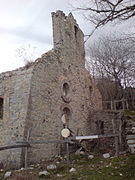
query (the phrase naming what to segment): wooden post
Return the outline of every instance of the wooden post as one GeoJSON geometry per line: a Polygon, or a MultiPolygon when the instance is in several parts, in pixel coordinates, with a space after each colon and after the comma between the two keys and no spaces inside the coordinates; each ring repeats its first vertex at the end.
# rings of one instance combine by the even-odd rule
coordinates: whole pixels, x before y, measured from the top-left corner
{"type": "Polygon", "coordinates": [[[18,144],[10,145],[0,146],[0,151],[6,150],[9,149],[19,148],[26,147],[30,147],[30,144],[24,143],[26,144],[22,143],[24,144],[18,144]]]}
{"type": "MultiPolygon", "coordinates": [[[[27,169],[28,165],[27,163],[28,159],[28,147],[26,147],[25,150],[25,169],[27,169]]],[[[29,139],[30,133],[30,129],[28,129],[26,141],[30,140],[29,139]]]]}
{"type": "Polygon", "coordinates": [[[116,110],[116,101],[114,101],[114,110],[116,110]]]}
{"type": "Polygon", "coordinates": [[[126,109],[129,109],[127,99],[126,101],[126,109]]]}
{"type": "Polygon", "coordinates": [[[122,148],[122,120],[120,118],[119,127],[119,137],[120,149],[122,148]]]}
{"type": "Polygon", "coordinates": [[[116,135],[116,127],[114,120],[113,118],[112,120],[113,132],[114,134],[115,135],[114,138],[115,147],[116,153],[115,155],[118,156],[119,154],[119,144],[118,139],[119,141],[118,136],[116,135]]]}
{"type": "MultiPolygon", "coordinates": [[[[67,171],[68,177],[67,175],[67,180],[68,180],[72,179],[70,177],[69,169],[70,165],[69,154],[69,142],[67,140],[66,145],[66,150],[67,158],[66,156],[67,164],[67,171]]],[[[68,136],[67,138],[64,139],[68,140],[68,136]]]]}
{"type": "Polygon", "coordinates": [[[111,100],[111,110],[113,110],[113,102],[111,100]]]}
{"type": "Polygon", "coordinates": [[[69,167],[69,143],[67,141],[66,146],[67,159],[67,164],[69,167]]]}
{"type": "Polygon", "coordinates": [[[117,158],[119,155],[119,147],[118,142],[119,144],[119,140],[118,136],[115,136],[115,142],[116,154],[117,158]]]}
{"type": "Polygon", "coordinates": [[[122,103],[122,109],[125,110],[125,100],[123,98],[122,103]]]}

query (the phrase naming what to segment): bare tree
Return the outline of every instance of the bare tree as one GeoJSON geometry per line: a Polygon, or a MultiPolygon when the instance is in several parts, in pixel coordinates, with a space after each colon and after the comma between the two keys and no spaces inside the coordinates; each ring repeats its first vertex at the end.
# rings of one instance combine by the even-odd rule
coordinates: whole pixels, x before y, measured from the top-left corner
{"type": "Polygon", "coordinates": [[[106,83],[107,82],[109,78],[111,82],[113,81],[115,85],[115,94],[114,98],[118,99],[121,92],[123,88],[125,88],[131,86],[135,83],[135,76],[134,78],[135,72],[135,46],[133,46],[133,44],[124,41],[119,38],[109,37],[102,37],[88,49],[90,55],[88,59],[86,64],[88,69],[89,68],[94,74],[95,76],[95,73],[97,77],[101,79],[107,79],[106,83]]]}
{"type": "MultiPolygon", "coordinates": [[[[96,80],[98,89],[99,89],[102,95],[103,102],[104,101],[110,101],[116,99],[116,89],[115,82],[109,78],[105,77],[101,77],[97,79],[96,80]]],[[[117,87],[117,99],[121,99],[122,97],[121,88],[119,87],[117,87]]]]}
{"type": "MultiPolygon", "coordinates": [[[[84,12],[86,18],[95,25],[95,28],[93,32],[92,33],[98,28],[98,27],[103,26],[108,23],[114,21],[119,21],[117,22],[125,21],[135,16],[135,0],[89,0],[86,4],[86,1],[84,5],[82,2],[82,5],[76,9],[84,12]]],[[[87,36],[90,36],[91,34],[90,35],[87,36]]]]}
{"type": "Polygon", "coordinates": [[[24,45],[16,49],[16,56],[18,57],[24,62],[25,66],[28,66],[35,60],[37,52],[37,47],[31,46],[29,43],[28,45],[24,45]]]}

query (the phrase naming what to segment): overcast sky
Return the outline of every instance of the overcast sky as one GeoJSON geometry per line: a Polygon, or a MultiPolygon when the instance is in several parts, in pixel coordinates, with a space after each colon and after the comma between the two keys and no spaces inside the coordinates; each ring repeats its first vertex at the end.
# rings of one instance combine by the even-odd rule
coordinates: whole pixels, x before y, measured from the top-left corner
{"type": "MultiPolygon", "coordinates": [[[[2,72],[15,69],[19,67],[24,65],[24,63],[17,55],[16,51],[18,48],[25,47],[28,51],[32,52],[35,46],[36,48],[34,54],[35,58],[40,57],[44,53],[51,49],[52,49],[52,29],[51,12],[58,10],[63,10],[66,15],[71,11],[73,2],[77,2],[77,0],[0,0],[0,72],[2,72]]],[[[73,13],[73,14],[79,25],[85,34],[89,31],[90,27],[87,26],[87,22],[83,19],[81,15],[73,13]]]]}
{"type": "Polygon", "coordinates": [[[37,47],[36,48],[34,55],[39,56],[52,48],[52,31],[51,12],[58,10],[63,10],[66,14],[70,12],[71,8],[69,4],[69,0],[0,0],[0,72],[11,70],[23,65],[23,61],[21,61],[21,59],[17,57],[16,49],[22,47],[22,46],[31,51],[33,50],[33,47],[37,47]],[[30,44],[30,49],[29,47],[30,44]]]}

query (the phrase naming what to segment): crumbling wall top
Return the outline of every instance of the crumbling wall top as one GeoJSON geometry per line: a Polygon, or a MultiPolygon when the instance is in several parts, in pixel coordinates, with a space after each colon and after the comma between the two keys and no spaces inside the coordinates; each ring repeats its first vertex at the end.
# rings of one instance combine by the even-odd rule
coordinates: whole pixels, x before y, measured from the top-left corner
{"type": "Polygon", "coordinates": [[[68,44],[68,41],[64,42],[65,38],[66,39],[66,41],[68,36],[70,40],[80,40],[81,36],[83,36],[83,32],[82,32],[72,14],[73,13],[69,13],[69,15],[67,16],[61,11],[56,11],[56,13],[54,12],[52,13],[53,29],[54,46],[55,48],[58,44],[59,43],[64,44],[64,43],[68,44]],[[78,31],[79,32],[81,32],[80,36],[77,36],[78,31]]]}
{"type": "Polygon", "coordinates": [[[71,13],[67,16],[61,11],[56,11],[56,13],[53,12],[52,14],[53,32],[53,39],[54,49],[59,49],[64,55],[64,56],[69,58],[75,61],[76,64],[75,58],[76,56],[79,62],[79,58],[80,60],[80,65],[82,64],[84,67],[84,53],[85,55],[84,48],[84,35],[82,31],[71,13]]]}
{"type": "Polygon", "coordinates": [[[64,19],[65,22],[66,20],[67,19],[71,19],[77,27],[78,25],[75,19],[74,20],[74,15],[73,17],[72,13],[69,13],[67,17],[65,14],[66,13],[62,13],[64,12],[59,10],[55,12],[52,12],[52,18],[56,17],[54,18],[59,17],[60,19],[64,19]]]}

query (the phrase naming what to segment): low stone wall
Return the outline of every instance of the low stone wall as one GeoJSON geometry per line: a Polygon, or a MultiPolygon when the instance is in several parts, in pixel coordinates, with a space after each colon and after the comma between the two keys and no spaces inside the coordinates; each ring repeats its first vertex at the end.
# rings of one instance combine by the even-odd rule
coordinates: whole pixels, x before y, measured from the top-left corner
{"type": "Polygon", "coordinates": [[[100,112],[95,112],[93,118],[95,128],[93,129],[97,130],[93,133],[102,134],[112,134],[114,133],[114,129],[115,129],[115,133],[118,133],[120,130],[120,126],[121,128],[123,121],[124,123],[124,119],[123,112],[117,111],[98,111],[100,112]]]}

